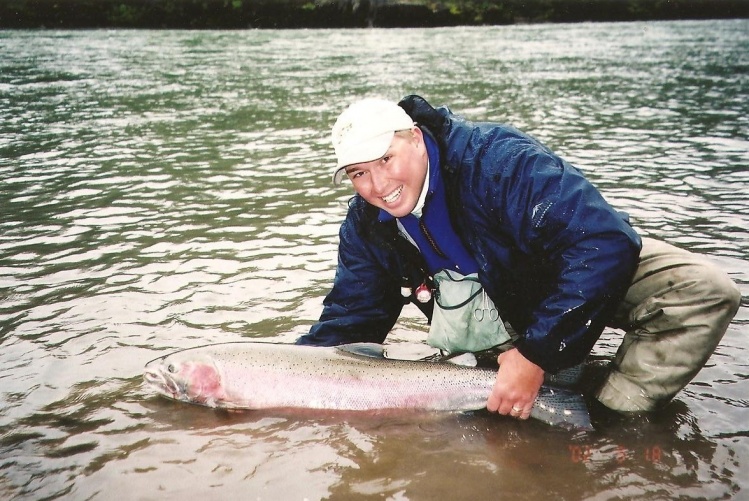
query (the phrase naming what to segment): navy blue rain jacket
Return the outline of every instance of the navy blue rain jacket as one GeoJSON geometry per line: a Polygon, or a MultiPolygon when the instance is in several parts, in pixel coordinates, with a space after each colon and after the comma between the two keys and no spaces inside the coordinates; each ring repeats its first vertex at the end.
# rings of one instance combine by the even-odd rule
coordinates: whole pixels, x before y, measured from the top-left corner
{"type": "MultiPolygon", "coordinates": [[[[408,96],[399,103],[421,128],[434,136],[439,146],[449,213],[455,230],[479,266],[479,279],[504,318],[521,337],[515,343],[521,354],[550,373],[580,363],[586,357],[623,298],[637,266],[642,242],[624,215],[614,210],[578,170],[534,139],[506,125],[468,122],[444,108],[435,109],[419,96],[408,96]]],[[[383,342],[409,298],[402,297],[402,286],[414,288],[425,280],[425,266],[416,249],[399,234],[395,221],[377,222],[378,210],[356,195],[351,201],[346,219],[341,226],[338,265],[332,290],[325,299],[321,319],[297,343],[327,346],[353,342],[383,342]]],[[[416,303],[430,320],[432,304],[416,303]]]]}

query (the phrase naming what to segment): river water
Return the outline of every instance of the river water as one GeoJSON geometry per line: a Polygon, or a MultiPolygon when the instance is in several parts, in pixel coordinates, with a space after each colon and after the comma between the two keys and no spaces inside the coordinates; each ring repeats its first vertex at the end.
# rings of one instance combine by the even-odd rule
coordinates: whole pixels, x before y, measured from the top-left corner
{"type": "MultiPolygon", "coordinates": [[[[394,499],[525,499],[530,500],[749,499],[749,299],[749,20],[388,30],[221,31],[4,31],[0,41],[0,499],[394,499]],[[473,119],[509,122],[538,137],[581,168],[617,208],[628,211],[640,232],[710,256],[737,281],[744,298],[739,312],[710,363],[667,409],[653,416],[603,420],[595,433],[575,433],[479,412],[443,416],[260,412],[228,413],[166,401],[141,386],[143,364],[170,351],[206,343],[256,339],[291,342],[315,321],[334,274],[338,230],[351,186],[333,187],[328,180],[333,159],[327,136],[336,114],[352,99],[370,94],[394,98],[413,92],[473,119]]],[[[393,342],[424,340],[426,328],[416,309],[406,309],[391,337],[393,342]]],[[[613,355],[622,333],[606,331],[593,353],[613,355]]]]}

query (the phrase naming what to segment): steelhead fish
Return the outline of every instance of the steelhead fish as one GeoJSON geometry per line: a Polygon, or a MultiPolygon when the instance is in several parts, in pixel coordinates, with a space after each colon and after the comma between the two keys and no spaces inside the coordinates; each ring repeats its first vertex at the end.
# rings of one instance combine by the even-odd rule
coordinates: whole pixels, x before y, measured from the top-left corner
{"type": "MultiPolygon", "coordinates": [[[[360,343],[338,347],[319,347],[257,342],[236,342],[204,346],[178,351],[156,359],[146,364],[144,374],[145,382],[160,394],[172,399],[218,408],[241,409],[299,408],[362,411],[405,409],[431,411],[466,411],[484,409],[496,378],[496,370],[462,366],[449,363],[395,360],[381,357],[382,344],[360,343]]],[[[531,417],[549,424],[572,429],[593,430],[583,396],[569,390],[543,385],[531,413],[531,417]]]]}

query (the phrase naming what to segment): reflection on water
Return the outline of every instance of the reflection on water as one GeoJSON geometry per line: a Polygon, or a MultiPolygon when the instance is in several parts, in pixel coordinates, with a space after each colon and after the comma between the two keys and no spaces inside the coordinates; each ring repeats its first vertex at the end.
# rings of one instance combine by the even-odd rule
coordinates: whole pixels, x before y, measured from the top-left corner
{"type": "MultiPolygon", "coordinates": [[[[712,256],[749,296],[749,204],[744,194],[749,188],[749,24],[745,21],[524,26],[410,30],[0,32],[0,298],[0,497],[103,499],[115,492],[132,499],[214,496],[268,499],[433,498],[594,499],[691,499],[741,497],[749,488],[741,473],[749,462],[746,336],[749,332],[747,299],[706,370],[662,414],[635,419],[599,416],[599,432],[579,435],[479,413],[451,416],[225,413],[162,401],[142,389],[140,376],[144,363],[168,350],[247,337],[291,342],[317,318],[334,270],[338,229],[350,191],[330,185],[329,127],[339,110],[355,96],[378,94],[395,99],[414,91],[472,118],[510,122],[542,139],[584,170],[615,206],[630,213],[639,231],[712,256]]],[[[425,326],[415,310],[407,309],[393,336],[397,340],[422,340],[425,326]]],[[[609,355],[619,343],[619,334],[607,331],[594,352],[609,355]]]]}

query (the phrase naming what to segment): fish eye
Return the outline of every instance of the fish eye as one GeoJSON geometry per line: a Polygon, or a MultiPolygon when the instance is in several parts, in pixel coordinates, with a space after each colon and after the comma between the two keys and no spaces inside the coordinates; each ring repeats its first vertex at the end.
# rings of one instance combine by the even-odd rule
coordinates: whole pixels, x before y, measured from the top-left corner
{"type": "Polygon", "coordinates": [[[170,373],[174,373],[176,372],[176,368],[174,364],[169,364],[167,368],[168,372],[170,373]]]}

